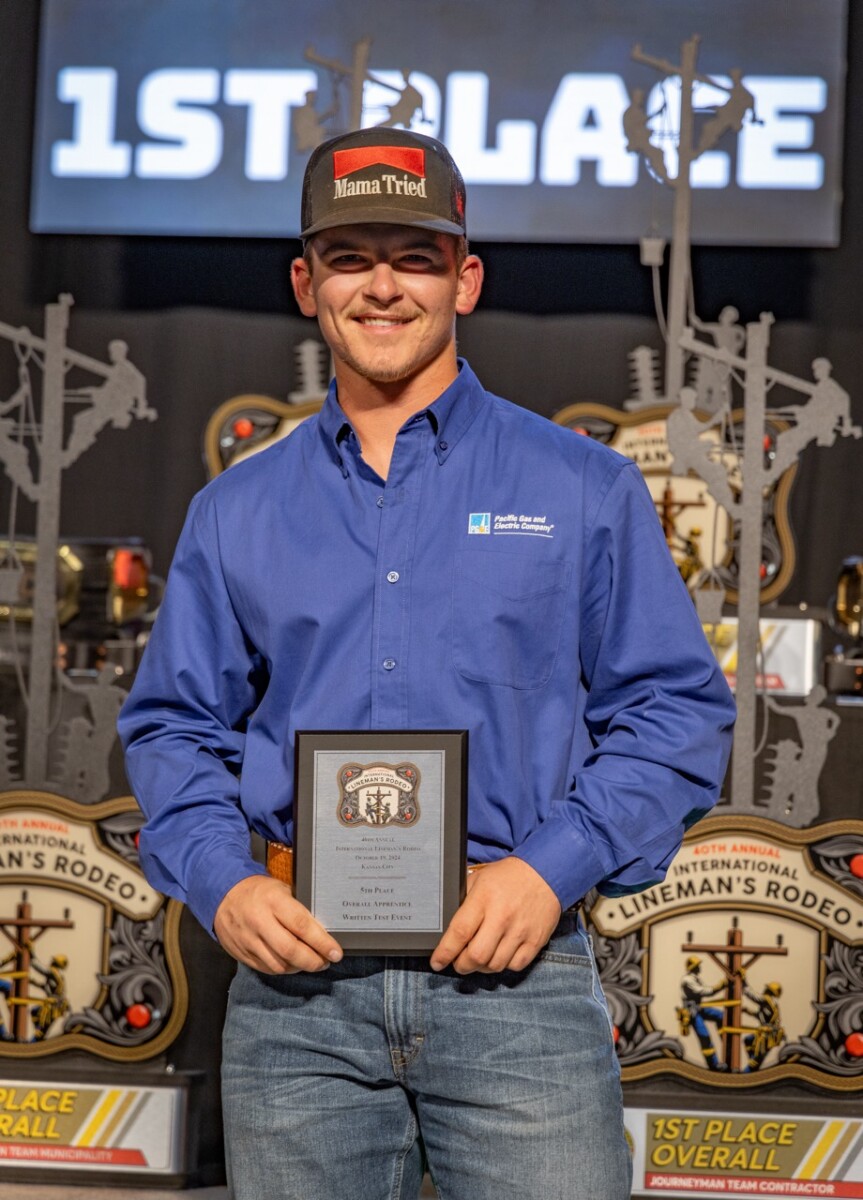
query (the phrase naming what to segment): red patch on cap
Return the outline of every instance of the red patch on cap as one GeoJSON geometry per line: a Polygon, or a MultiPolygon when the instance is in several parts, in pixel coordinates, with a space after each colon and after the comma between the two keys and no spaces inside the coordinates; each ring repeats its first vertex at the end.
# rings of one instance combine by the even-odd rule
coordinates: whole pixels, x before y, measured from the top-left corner
{"type": "Polygon", "coordinates": [[[421,178],[425,178],[425,152],[422,148],[385,145],[359,147],[351,149],[333,151],[334,178],[338,179],[367,167],[380,164],[404,170],[421,178]]]}

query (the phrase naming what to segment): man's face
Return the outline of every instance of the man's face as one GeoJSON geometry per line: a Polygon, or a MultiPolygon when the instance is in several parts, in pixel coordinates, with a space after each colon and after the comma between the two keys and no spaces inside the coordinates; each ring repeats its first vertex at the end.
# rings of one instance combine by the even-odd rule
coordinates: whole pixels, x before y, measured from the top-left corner
{"type": "Polygon", "coordinates": [[[310,247],[310,262],[298,258],[292,266],[292,282],[303,315],[318,317],[322,333],[337,361],[360,378],[381,384],[412,380],[425,373],[431,377],[455,370],[455,315],[470,313],[477,302],[483,272],[477,257],[469,255],[461,265],[457,264],[457,240],[451,236],[398,225],[372,224],[335,227],[313,237],[310,247]]]}

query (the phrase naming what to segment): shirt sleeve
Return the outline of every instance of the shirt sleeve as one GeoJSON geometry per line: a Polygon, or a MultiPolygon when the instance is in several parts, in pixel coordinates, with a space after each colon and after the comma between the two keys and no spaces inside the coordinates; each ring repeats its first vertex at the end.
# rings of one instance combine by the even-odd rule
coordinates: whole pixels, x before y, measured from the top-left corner
{"type": "Polygon", "coordinates": [[[544,876],[565,908],[596,886],[603,895],[615,896],[641,890],[662,880],[687,830],[717,802],[729,755],[735,710],[731,694],[705,637],[691,599],[669,553],[652,499],[635,464],[618,470],[586,535],[581,591],[580,665],[587,690],[584,718],[592,747],[565,797],[553,800],[548,817],[514,852],[544,876]]]}
{"type": "Polygon", "coordinates": [[[251,857],[249,827],[239,805],[239,776],[245,744],[245,725],[267,683],[263,661],[245,635],[232,606],[220,564],[217,523],[213,505],[199,495],[191,507],[174,557],[164,598],[132,690],[119,716],[119,732],[126,754],[126,770],[135,795],[147,819],[140,838],[140,856],[149,881],[165,893],[186,902],[207,931],[212,931],[214,915],[224,895],[241,879],[266,870],[251,857]]]}

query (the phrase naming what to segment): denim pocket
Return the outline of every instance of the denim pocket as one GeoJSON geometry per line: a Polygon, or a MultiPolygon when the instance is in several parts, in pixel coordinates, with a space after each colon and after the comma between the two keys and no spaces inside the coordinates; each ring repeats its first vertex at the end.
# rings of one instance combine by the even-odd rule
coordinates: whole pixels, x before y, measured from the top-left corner
{"type": "Polygon", "coordinates": [[[545,561],[535,556],[510,553],[461,550],[456,553],[453,584],[453,662],[456,670],[467,679],[528,690],[543,686],[552,674],[561,635],[571,564],[564,561],[545,561]]]}
{"type": "Polygon", "coordinates": [[[538,957],[542,960],[592,968],[594,964],[589,937],[576,913],[563,913],[557,928],[538,957]]]}

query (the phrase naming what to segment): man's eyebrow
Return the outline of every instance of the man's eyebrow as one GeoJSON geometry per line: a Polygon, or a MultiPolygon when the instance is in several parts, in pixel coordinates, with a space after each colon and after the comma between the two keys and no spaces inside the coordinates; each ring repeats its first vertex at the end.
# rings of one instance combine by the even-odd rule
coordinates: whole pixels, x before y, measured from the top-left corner
{"type": "Polygon", "coordinates": [[[334,241],[321,248],[319,252],[322,255],[334,252],[353,251],[357,251],[361,249],[361,243],[346,240],[342,241],[334,241]]]}
{"type": "Polygon", "coordinates": [[[423,238],[421,237],[406,244],[399,248],[403,252],[407,252],[419,250],[427,251],[445,254],[444,248],[433,238],[423,238]]]}

